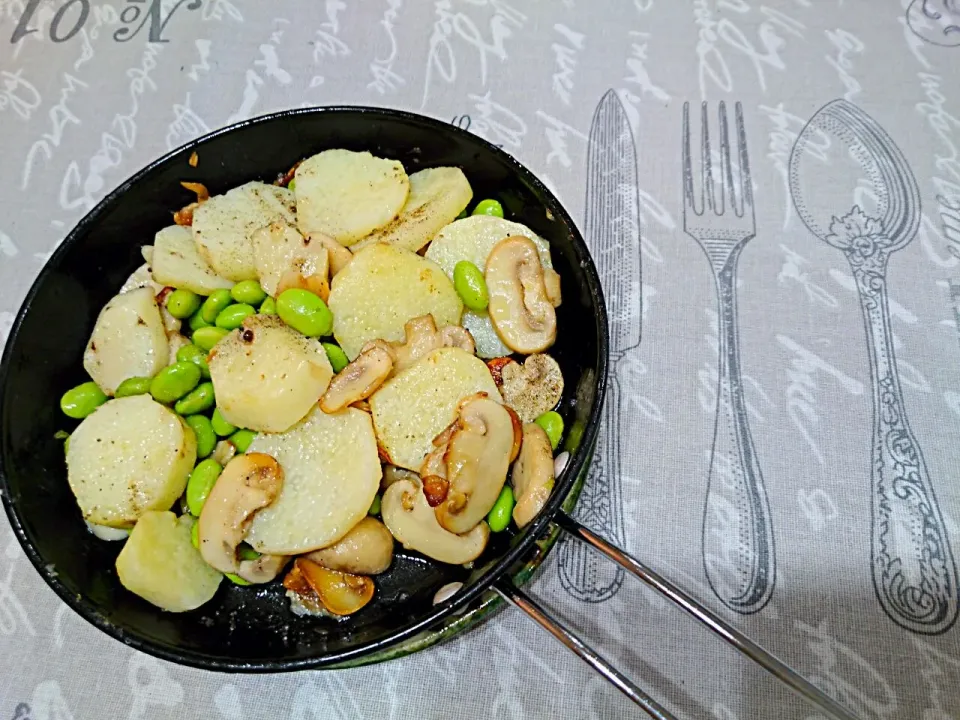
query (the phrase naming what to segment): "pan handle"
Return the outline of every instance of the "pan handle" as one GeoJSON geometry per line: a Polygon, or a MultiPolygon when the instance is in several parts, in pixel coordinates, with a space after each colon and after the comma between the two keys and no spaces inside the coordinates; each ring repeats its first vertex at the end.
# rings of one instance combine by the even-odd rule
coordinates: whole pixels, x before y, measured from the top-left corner
{"type": "MultiPolygon", "coordinates": [[[[597,550],[673,602],[730,645],[762,667],[824,713],[835,720],[860,720],[856,716],[801,675],[671,582],[621,549],[611,544],[561,511],[554,518],[556,525],[565,532],[597,550]]],[[[550,616],[545,610],[505,579],[493,586],[497,592],[513,605],[523,611],[562,642],[634,702],[657,720],[676,720],[673,716],[643,691],[629,680],[569,630],[550,616]]]]}

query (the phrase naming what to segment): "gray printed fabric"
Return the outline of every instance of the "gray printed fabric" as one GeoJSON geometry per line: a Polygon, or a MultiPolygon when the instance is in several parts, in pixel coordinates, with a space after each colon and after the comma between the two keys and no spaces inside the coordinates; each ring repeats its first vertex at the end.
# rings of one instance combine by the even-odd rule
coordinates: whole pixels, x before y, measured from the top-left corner
{"type": "MultiPolygon", "coordinates": [[[[960,6],[956,0],[597,0],[382,0],[359,3],[342,0],[0,0],[0,344],[37,272],[66,233],[98,200],[144,164],[196,136],[245,118],[292,107],[347,103],[395,107],[443,118],[500,145],[539,175],[581,223],[602,269],[614,334],[614,381],[601,446],[578,514],[772,650],[863,718],[960,719],[960,627],[957,623],[960,540],[960,6]],[[701,102],[706,100],[715,185],[737,192],[718,215],[701,199],[701,102]],[[724,172],[718,107],[725,101],[731,168],[724,172]],[[690,172],[684,183],[683,104],[689,103],[690,172]],[[737,149],[747,146],[748,173],[737,149]]],[[[469,634],[410,657],[360,669],[272,676],[218,675],[157,661],[104,636],[65,607],[38,578],[3,519],[0,523],[0,719],[137,718],[637,718],[638,710],[514,609],[505,611],[469,634]]],[[[680,718],[815,720],[817,713],[657,595],[584,553],[567,546],[554,553],[530,591],[680,718]]]]}

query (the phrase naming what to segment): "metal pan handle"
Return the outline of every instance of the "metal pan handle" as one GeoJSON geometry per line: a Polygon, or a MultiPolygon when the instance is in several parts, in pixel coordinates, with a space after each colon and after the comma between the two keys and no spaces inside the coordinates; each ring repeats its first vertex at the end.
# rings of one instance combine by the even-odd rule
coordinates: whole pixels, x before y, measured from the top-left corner
{"type": "MultiPolygon", "coordinates": [[[[726,642],[759,665],[829,717],[838,720],[859,720],[859,718],[783,662],[672,583],[619,548],[611,544],[561,511],[553,520],[560,529],[597,550],[673,602],[726,642]]],[[[552,617],[539,605],[505,579],[495,584],[494,589],[510,603],[528,615],[557,638],[651,716],[657,720],[676,720],[676,718],[611,665],[572,632],[552,617]]]]}

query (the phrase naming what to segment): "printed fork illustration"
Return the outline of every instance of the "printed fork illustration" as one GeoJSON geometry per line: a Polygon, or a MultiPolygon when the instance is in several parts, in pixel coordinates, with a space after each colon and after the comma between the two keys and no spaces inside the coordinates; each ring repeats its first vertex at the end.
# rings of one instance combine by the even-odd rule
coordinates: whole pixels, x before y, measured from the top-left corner
{"type": "Polygon", "coordinates": [[[712,589],[725,606],[743,615],[757,612],[769,602],[775,583],[775,552],[769,507],[760,467],[751,437],[742,386],[737,313],[736,268],[741,251],[756,234],[754,207],[745,130],[741,103],[735,105],[738,172],[735,180],[731,157],[726,106],[722,101],[719,105],[719,183],[714,181],[707,103],[701,105],[701,145],[700,192],[696,194],[690,147],[689,103],[684,103],[682,151],[683,181],[683,216],[685,233],[697,241],[708,258],[715,277],[719,308],[719,369],[716,419],[703,524],[702,547],[705,570],[712,589]]]}

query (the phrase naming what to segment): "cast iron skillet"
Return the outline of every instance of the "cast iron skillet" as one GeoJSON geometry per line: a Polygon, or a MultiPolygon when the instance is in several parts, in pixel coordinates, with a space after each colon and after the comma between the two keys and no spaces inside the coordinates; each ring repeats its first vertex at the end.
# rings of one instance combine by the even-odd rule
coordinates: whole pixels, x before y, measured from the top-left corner
{"type": "Polygon", "coordinates": [[[419,647],[466,625],[461,612],[481,619],[496,599],[490,585],[508,574],[522,584],[552,545],[556,532],[541,538],[564,501],[575,502],[596,437],[607,372],[608,345],[606,312],[596,269],[570,216],[543,184],[513,158],[480,138],[447,124],[404,112],[367,108],[334,107],[283,112],[247,121],[200,138],[154,162],[111,193],[77,225],[42,270],[16,318],[0,367],[0,490],[11,525],[35,568],[63,601],[92,624],[122,642],[166,660],[218,671],[272,672],[357,663],[387,657],[400,642],[419,647]],[[429,561],[416,553],[400,551],[388,573],[377,577],[375,598],[365,609],[341,622],[293,616],[279,584],[241,589],[224,580],[214,599],[193,613],[165,613],[121,587],[113,566],[120,544],[101,541],[87,532],[66,480],[62,442],[53,435],[76,425],[60,413],[58,402],[63,391],[87,379],[80,360],[99,310],[141,262],[140,248],[172,221],[171,213],[194,199],[180,181],[203,182],[214,195],[256,178],[270,183],[299,159],[329,148],[363,150],[402,161],[408,171],[443,165],[461,166],[474,189],[474,199],[497,197],[509,218],[525,224],[550,242],[554,264],[562,279],[563,303],[558,310],[559,340],[551,352],[560,364],[567,384],[560,410],[566,423],[571,459],[542,514],[522,532],[496,534],[473,572],[429,561]],[[435,590],[450,581],[463,581],[466,587],[445,604],[433,606],[435,590]],[[199,156],[196,169],[187,164],[193,151],[199,156]]]}

